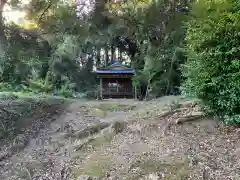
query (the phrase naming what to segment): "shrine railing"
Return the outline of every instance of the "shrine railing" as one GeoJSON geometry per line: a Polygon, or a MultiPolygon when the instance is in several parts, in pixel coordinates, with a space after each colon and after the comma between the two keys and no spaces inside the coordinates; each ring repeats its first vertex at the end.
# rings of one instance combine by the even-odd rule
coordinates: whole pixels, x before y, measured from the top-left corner
{"type": "Polygon", "coordinates": [[[124,94],[132,94],[133,93],[133,89],[127,88],[118,88],[116,87],[112,88],[114,87],[110,87],[108,88],[103,88],[102,91],[104,94],[119,94],[123,93],[124,94]]]}

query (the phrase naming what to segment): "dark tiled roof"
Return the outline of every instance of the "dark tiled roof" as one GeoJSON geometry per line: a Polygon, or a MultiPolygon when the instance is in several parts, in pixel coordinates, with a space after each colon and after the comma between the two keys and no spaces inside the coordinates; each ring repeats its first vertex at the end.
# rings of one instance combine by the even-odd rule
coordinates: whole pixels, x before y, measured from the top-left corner
{"type": "Polygon", "coordinates": [[[128,74],[133,74],[135,73],[135,69],[127,67],[128,66],[121,65],[123,64],[119,61],[115,61],[113,64],[106,68],[100,69],[98,69],[94,72],[101,74],[125,74],[123,73],[128,74]]]}
{"type": "Polygon", "coordinates": [[[135,73],[135,70],[134,69],[130,69],[128,70],[97,70],[94,72],[99,73],[124,73],[131,74],[135,73]]]}

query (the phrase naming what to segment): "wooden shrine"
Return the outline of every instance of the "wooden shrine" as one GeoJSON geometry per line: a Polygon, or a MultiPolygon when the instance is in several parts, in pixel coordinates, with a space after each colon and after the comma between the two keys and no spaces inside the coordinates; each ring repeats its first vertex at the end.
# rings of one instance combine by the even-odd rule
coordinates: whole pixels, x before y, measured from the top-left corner
{"type": "Polygon", "coordinates": [[[132,78],[135,73],[135,70],[124,65],[123,66],[121,62],[117,61],[116,60],[113,64],[108,67],[104,68],[100,68],[95,71],[97,74],[100,80],[100,91],[99,95],[101,99],[106,98],[137,98],[137,92],[136,88],[133,87],[132,82],[132,78]]]}

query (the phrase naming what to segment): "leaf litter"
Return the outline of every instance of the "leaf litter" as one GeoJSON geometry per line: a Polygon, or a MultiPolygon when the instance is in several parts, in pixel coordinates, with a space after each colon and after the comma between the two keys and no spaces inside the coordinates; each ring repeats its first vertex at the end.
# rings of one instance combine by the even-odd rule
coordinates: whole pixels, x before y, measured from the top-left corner
{"type": "MultiPolygon", "coordinates": [[[[29,142],[16,152],[0,160],[0,179],[8,180],[27,179],[41,180],[40,179],[52,180],[110,179],[115,180],[119,179],[134,180],[154,180],[161,179],[172,180],[191,179],[195,180],[202,179],[212,179],[220,180],[231,179],[236,180],[240,178],[240,165],[239,160],[240,154],[239,131],[237,127],[224,125],[219,121],[205,115],[197,102],[178,97],[169,96],[146,102],[138,102],[130,100],[105,101],[105,105],[103,109],[107,112],[104,116],[91,113],[91,109],[98,107],[102,102],[97,101],[81,102],[75,102],[71,104],[55,116],[48,125],[39,129],[35,136],[30,136],[29,142]],[[130,108],[126,111],[127,106],[135,108],[130,108]],[[124,107],[124,112],[120,107],[124,107]]],[[[47,118],[52,117],[50,112],[47,118]]]]}

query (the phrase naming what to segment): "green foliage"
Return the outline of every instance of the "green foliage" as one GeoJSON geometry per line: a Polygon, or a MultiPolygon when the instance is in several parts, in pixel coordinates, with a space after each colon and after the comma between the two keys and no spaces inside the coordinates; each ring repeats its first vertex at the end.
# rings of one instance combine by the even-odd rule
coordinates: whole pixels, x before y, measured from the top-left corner
{"type": "Polygon", "coordinates": [[[95,85],[93,88],[89,88],[89,89],[84,92],[86,93],[84,93],[86,98],[89,99],[94,99],[98,98],[100,94],[99,95],[100,89],[99,85],[95,85]]]}
{"type": "Polygon", "coordinates": [[[59,90],[55,90],[55,94],[58,95],[62,96],[67,98],[74,97],[74,93],[75,93],[74,91],[75,85],[74,83],[66,82],[65,81],[65,85],[64,83],[59,90]]]}
{"type": "MultiPolygon", "coordinates": [[[[29,90],[30,90],[36,93],[44,92],[45,93],[49,93],[53,91],[54,89],[53,85],[43,80],[29,80],[29,88],[28,86],[29,90]]],[[[27,89],[26,87],[25,91],[27,89]]]]}
{"type": "MultiPolygon", "coordinates": [[[[163,1],[139,0],[132,1],[128,0],[118,3],[99,1],[89,17],[83,20],[77,16],[75,4],[71,1],[67,2],[56,0],[30,0],[28,4],[23,6],[16,0],[7,2],[12,7],[25,11],[27,15],[24,22],[20,25],[5,22],[5,26],[0,28],[0,91],[17,92],[39,94],[53,94],[65,97],[79,97],[83,94],[88,98],[97,98],[99,91],[97,77],[91,71],[96,67],[106,67],[115,59],[114,51],[119,49],[119,59],[135,68],[137,72],[133,79],[133,85],[144,91],[143,96],[153,97],[179,93],[179,89],[184,77],[186,81],[182,87],[182,92],[200,98],[208,105],[211,112],[220,116],[230,123],[239,123],[240,85],[240,65],[239,61],[240,43],[240,3],[236,0],[203,0],[192,3],[192,0],[167,0],[163,1]],[[184,62],[183,72],[179,69],[184,62]],[[186,46],[186,50],[182,47],[186,46]]],[[[1,18],[0,27],[5,19],[1,18]]]]}
{"type": "Polygon", "coordinates": [[[101,67],[106,67],[114,60],[115,56],[114,52],[116,49],[120,51],[119,59],[133,66],[138,72],[134,78],[133,84],[139,88],[148,87],[147,93],[153,97],[160,96],[167,94],[174,94],[179,91],[175,88],[180,85],[181,77],[181,73],[178,68],[185,59],[181,49],[185,35],[185,29],[181,23],[186,19],[187,12],[183,10],[189,6],[190,1],[186,0],[146,1],[139,0],[133,1],[128,0],[119,3],[99,1],[91,14],[91,17],[84,19],[77,17],[75,3],[56,0],[49,1],[45,0],[38,1],[34,0],[30,0],[28,4],[23,7],[18,3],[10,2],[10,6],[21,9],[25,11],[28,22],[23,22],[21,26],[11,23],[6,23],[5,29],[6,49],[6,57],[0,65],[2,75],[0,81],[12,85],[8,90],[38,93],[46,93],[55,94],[66,97],[71,97],[79,93],[85,93],[87,97],[95,98],[98,94],[97,89],[98,82],[96,77],[92,72],[94,66],[101,67]],[[74,87],[70,86],[74,83],[74,87]]]}
{"type": "Polygon", "coordinates": [[[184,69],[184,74],[187,79],[184,85],[186,92],[190,94],[198,97],[209,106],[212,112],[224,118],[227,123],[240,123],[239,113],[240,115],[240,62],[239,58],[240,50],[240,9],[236,10],[233,3],[238,1],[224,0],[219,1],[203,0],[205,1],[200,1],[193,5],[191,18],[187,24],[188,28],[187,35],[187,41],[188,59],[184,69]]]}
{"type": "Polygon", "coordinates": [[[132,80],[133,86],[137,87],[138,89],[141,85],[142,84],[147,84],[148,78],[148,76],[145,71],[138,71],[135,75],[132,80]]]}
{"type": "Polygon", "coordinates": [[[189,5],[189,1],[181,1],[181,0],[177,2],[161,1],[150,4],[147,12],[148,16],[144,16],[143,20],[144,24],[141,28],[141,34],[143,33],[148,36],[139,36],[139,40],[146,41],[145,45],[140,48],[142,48],[141,53],[143,56],[144,62],[143,73],[139,74],[139,79],[146,79],[144,84],[148,84],[149,89],[149,93],[153,96],[160,96],[168,94],[176,94],[180,91],[176,88],[180,86],[181,78],[181,72],[179,68],[181,64],[185,61],[185,54],[181,48],[183,44],[185,35],[185,28],[182,23],[186,20],[186,16],[185,12],[180,11],[189,5]]]}
{"type": "Polygon", "coordinates": [[[168,94],[175,94],[179,93],[178,87],[180,86],[181,80],[181,76],[180,65],[184,62],[185,58],[184,52],[178,47],[172,47],[174,48],[162,49],[157,49],[155,53],[150,57],[151,59],[149,60],[153,63],[151,69],[148,69],[149,73],[150,73],[151,81],[150,81],[152,89],[152,93],[156,96],[160,96],[168,94]]]}

